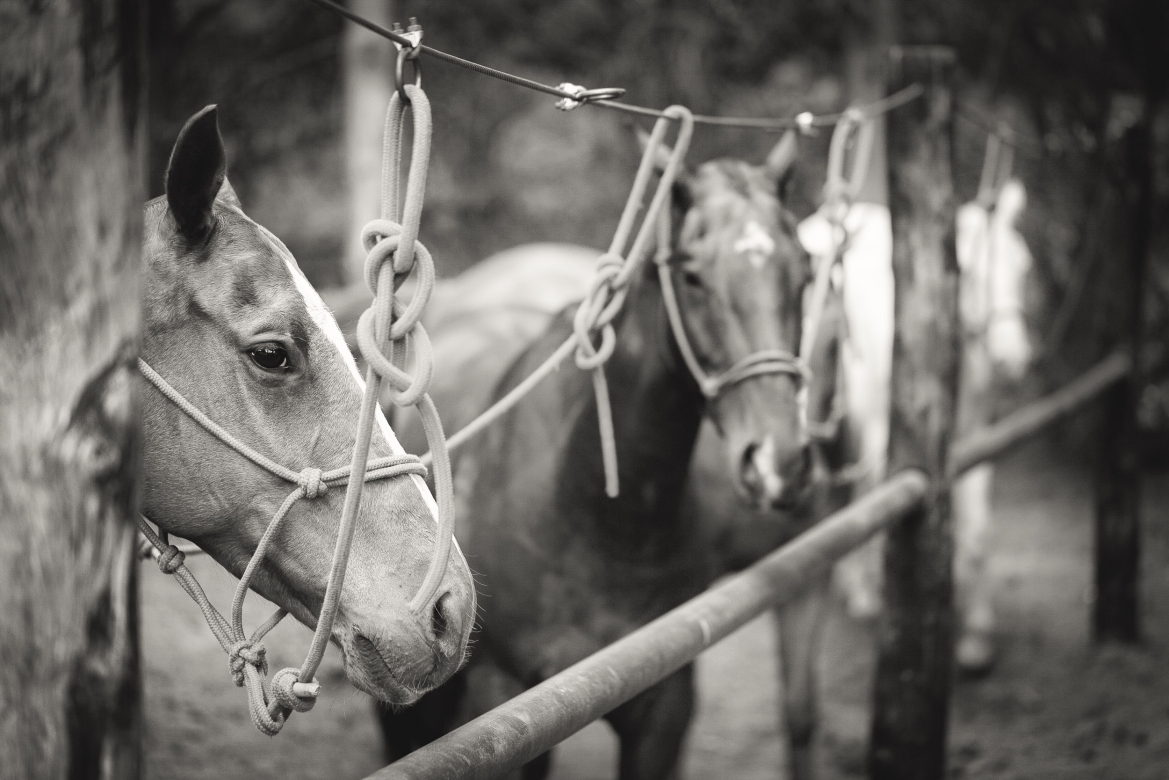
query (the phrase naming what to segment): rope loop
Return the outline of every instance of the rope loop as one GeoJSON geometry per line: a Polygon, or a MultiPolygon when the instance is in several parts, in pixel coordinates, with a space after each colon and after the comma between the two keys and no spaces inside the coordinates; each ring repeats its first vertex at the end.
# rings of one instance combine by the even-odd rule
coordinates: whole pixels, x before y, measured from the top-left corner
{"type": "Polygon", "coordinates": [[[266,648],[262,643],[249,639],[242,639],[232,644],[228,649],[228,659],[233,681],[237,687],[244,687],[246,682],[245,670],[249,665],[263,677],[267,676],[266,648]]]}
{"type": "Polygon", "coordinates": [[[321,469],[312,467],[307,467],[300,472],[298,482],[306,499],[315,499],[326,494],[329,489],[328,483],[323,480],[323,473],[321,469]]]}
{"type": "Polygon", "coordinates": [[[160,550],[158,561],[159,569],[166,574],[172,574],[185,564],[185,555],[179,548],[174,545],[167,545],[160,550]]]}
{"type": "Polygon", "coordinates": [[[270,686],[273,701],[285,709],[300,712],[307,712],[315,706],[320,686],[315,677],[309,684],[299,683],[300,669],[293,667],[288,667],[278,670],[271,679],[270,686]]]}

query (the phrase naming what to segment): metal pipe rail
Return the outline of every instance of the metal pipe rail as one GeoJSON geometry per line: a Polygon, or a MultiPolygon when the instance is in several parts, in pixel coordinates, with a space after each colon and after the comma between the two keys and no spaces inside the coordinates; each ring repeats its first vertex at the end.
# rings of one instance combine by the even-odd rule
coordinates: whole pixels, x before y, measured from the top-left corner
{"type": "MultiPolygon", "coordinates": [[[[825,571],[841,557],[917,507],[931,487],[925,473],[912,468],[897,475],[742,572],[730,578],[576,664],[443,737],[369,776],[366,780],[448,779],[487,780],[518,768],[669,675],[766,610],[795,599],[812,576],[825,571]]],[[[951,450],[951,475],[956,476],[979,463],[999,455],[1084,404],[1131,371],[1131,357],[1116,352],[1061,389],[1016,411],[1002,420],[956,443],[951,450]]]]}
{"type": "Polygon", "coordinates": [[[370,776],[367,780],[401,780],[407,778],[494,778],[519,767],[692,661],[696,656],[767,609],[797,597],[811,576],[827,570],[836,560],[915,507],[929,488],[924,473],[911,469],[900,474],[742,572],[478,718],[370,776]]]}

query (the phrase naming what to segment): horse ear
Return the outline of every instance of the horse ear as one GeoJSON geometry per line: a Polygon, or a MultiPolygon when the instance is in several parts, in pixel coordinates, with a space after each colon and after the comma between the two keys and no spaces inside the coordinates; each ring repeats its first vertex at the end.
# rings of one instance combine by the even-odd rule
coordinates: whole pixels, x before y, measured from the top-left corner
{"type": "Polygon", "coordinates": [[[180,132],[171,154],[166,176],[166,195],[170,210],[183,237],[190,241],[199,241],[206,237],[213,225],[212,205],[225,180],[226,170],[225,152],[217,123],[217,110],[215,105],[210,105],[191,117],[180,132]]]}
{"type": "Polygon", "coordinates": [[[789,128],[769,153],[764,164],[764,170],[766,174],[775,184],[777,192],[782,199],[794,173],[798,149],[797,133],[789,128]]]}

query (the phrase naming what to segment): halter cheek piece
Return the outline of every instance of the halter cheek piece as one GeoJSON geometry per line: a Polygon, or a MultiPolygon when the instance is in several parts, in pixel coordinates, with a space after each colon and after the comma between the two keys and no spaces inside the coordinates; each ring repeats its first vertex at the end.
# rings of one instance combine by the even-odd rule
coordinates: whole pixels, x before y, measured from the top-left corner
{"type": "MultiPolygon", "coordinates": [[[[292,507],[302,498],[312,500],[327,494],[330,488],[348,483],[351,475],[351,466],[325,470],[308,466],[298,472],[279,464],[240,441],[212,420],[181,394],[143,360],[138,360],[140,372],[158,391],[206,431],[245,458],[278,477],[296,486],[277,510],[256,548],[236,588],[229,623],[211,603],[185,564],[183,551],[170,543],[165,532],[156,533],[143,516],[138,517],[139,530],[159,552],[158,565],[163,572],[174,575],[184,589],[199,606],[210,628],[229,657],[229,664],[235,685],[247,688],[251,715],[256,727],[269,736],[278,733],[289,713],[312,709],[321,686],[313,676],[321,659],[311,651],[301,668],[290,667],[277,671],[268,683],[265,649],[260,640],[286,616],[287,610],[279,609],[249,637],[244,633],[242,608],[249,586],[272,541],[292,507]]],[[[402,455],[369,461],[363,482],[411,474],[425,476],[426,470],[415,455],[402,455]]],[[[336,611],[322,609],[315,632],[327,640],[331,633],[336,611]]],[[[334,550],[334,563],[341,550],[334,550]]]]}

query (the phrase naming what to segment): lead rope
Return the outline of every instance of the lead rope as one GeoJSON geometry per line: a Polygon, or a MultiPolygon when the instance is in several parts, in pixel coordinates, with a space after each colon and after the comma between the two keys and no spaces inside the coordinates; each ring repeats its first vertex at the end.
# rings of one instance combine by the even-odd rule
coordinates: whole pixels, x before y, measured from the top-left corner
{"type": "MultiPolygon", "coordinates": [[[[278,734],[291,711],[307,711],[314,706],[320,687],[314,676],[321,657],[310,652],[303,666],[280,669],[267,681],[266,650],[260,640],[286,616],[287,612],[280,608],[249,637],[244,631],[242,609],[252,579],[276,534],[294,505],[302,498],[312,500],[325,495],[331,487],[347,483],[350,489],[367,481],[409,474],[425,474],[425,469],[416,457],[408,455],[376,459],[360,472],[350,466],[324,471],[310,466],[298,472],[279,464],[240,441],[204,414],[143,360],[138,359],[140,373],[162,394],[213,436],[238,453],[270,473],[297,486],[282,503],[269,524],[238,583],[233,599],[230,622],[214,607],[193,575],[185,565],[185,553],[170,542],[165,531],[156,533],[144,517],[138,516],[139,530],[158,551],[158,564],[161,572],[172,575],[200,608],[210,628],[228,657],[234,684],[247,690],[252,721],[259,730],[270,736],[278,734]],[[353,473],[364,473],[362,481],[349,479],[353,473]]],[[[317,630],[331,632],[332,616],[323,612],[317,630]]],[[[339,561],[335,552],[334,569],[339,561]]]]}
{"type": "MultiPolygon", "coordinates": [[[[444,577],[453,541],[454,516],[453,485],[449,453],[436,407],[427,392],[433,372],[433,354],[429,337],[419,320],[434,288],[435,272],[430,251],[417,240],[431,150],[432,126],[430,102],[419,84],[399,84],[399,90],[391,96],[385,123],[382,182],[382,218],[366,224],[361,235],[368,252],[365,275],[375,300],[359,320],[356,333],[359,350],[367,364],[367,384],[359,426],[359,439],[354,455],[354,468],[366,458],[382,381],[391,386],[390,398],[396,406],[415,406],[420,415],[433,463],[438,513],[438,539],[434,558],[409,608],[417,612],[427,607],[444,577]],[[401,157],[406,108],[410,109],[413,122],[413,140],[404,202],[400,198],[401,157]],[[418,272],[417,285],[408,305],[393,294],[415,268],[418,272]],[[413,352],[415,376],[408,374],[402,366],[413,352]]],[[[404,48],[399,54],[399,62],[408,53],[404,48]]]]}
{"type": "MultiPolygon", "coordinates": [[[[620,494],[615,440],[609,396],[603,365],[613,353],[617,338],[612,323],[624,304],[630,283],[642,265],[651,242],[658,215],[662,212],[689,146],[694,124],[691,112],[683,106],[675,105],[666,109],[655,124],[645,148],[629,195],[608,251],[598,258],[596,274],[574,317],[572,335],[526,378],[481,414],[446,441],[448,451],[456,449],[484,430],[514,407],[541,381],[555,371],[568,356],[575,353],[576,366],[592,372],[597,403],[606,494],[613,499],[620,494]],[[632,246],[623,256],[655,166],[656,151],[673,120],[679,123],[677,138],[632,246]],[[593,340],[600,333],[599,347],[593,340]]],[[[423,464],[430,462],[434,452],[422,457],[423,464]]]]}

